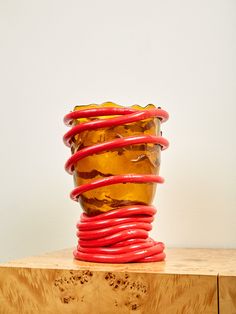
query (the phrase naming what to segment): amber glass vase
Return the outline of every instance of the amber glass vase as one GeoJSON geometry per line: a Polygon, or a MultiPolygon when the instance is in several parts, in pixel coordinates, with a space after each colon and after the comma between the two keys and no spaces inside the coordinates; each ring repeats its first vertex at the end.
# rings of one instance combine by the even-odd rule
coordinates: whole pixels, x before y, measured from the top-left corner
{"type": "Polygon", "coordinates": [[[76,106],[72,112],[65,116],[64,121],[72,129],[64,135],[64,143],[71,148],[72,155],[68,160],[65,167],[68,172],[73,175],[75,187],[71,194],[71,198],[79,202],[83,210],[80,220],[77,224],[78,245],[74,253],[76,259],[87,261],[113,263],[162,261],[165,259],[164,244],[149,238],[148,232],[152,229],[152,224],[156,210],[152,203],[156,188],[156,183],[162,183],[164,179],[159,176],[160,158],[160,151],[168,147],[168,141],[161,136],[160,124],[168,119],[168,113],[160,108],[156,108],[153,104],[143,107],[136,105],[129,107],[123,107],[111,102],[107,102],[100,105],[93,104],[86,106],[76,106]]]}

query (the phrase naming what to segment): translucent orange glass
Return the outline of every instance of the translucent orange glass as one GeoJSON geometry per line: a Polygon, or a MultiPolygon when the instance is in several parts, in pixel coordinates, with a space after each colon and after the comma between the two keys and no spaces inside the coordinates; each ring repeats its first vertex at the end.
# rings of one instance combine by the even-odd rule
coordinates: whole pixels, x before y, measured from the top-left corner
{"type": "MultiPolygon", "coordinates": [[[[160,146],[155,144],[143,143],[144,144],[132,145],[101,152],[84,158],[80,160],[75,164],[74,173],[74,181],[76,187],[97,179],[115,175],[126,174],[151,174],[158,175],[160,163],[160,146]]],[[[102,187],[85,192],[79,198],[80,203],[84,211],[89,215],[93,215],[108,211],[125,205],[140,204],[147,205],[151,204],[155,193],[156,183],[121,183],[102,187]]],[[[140,135],[152,135],[156,136],[160,135],[160,120],[157,118],[151,118],[141,121],[110,127],[84,131],[74,137],[71,144],[72,154],[85,147],[113,140],[119,138],[140,135]]],[[[76,106],[73,111],[78,110],[106,107],[113,107],[124,108],[112,102],[107,102],[100,105],[76,106]]],[[[108,119],[116,116],[100,116],[91,118],[81,118],[74,121],[74,125],[85,122],[97,119],[108,119]]],[[[143,107],[136,105],[129,107],[138,110],[147,110],[156,108],[153,104],[143,107]]]]}

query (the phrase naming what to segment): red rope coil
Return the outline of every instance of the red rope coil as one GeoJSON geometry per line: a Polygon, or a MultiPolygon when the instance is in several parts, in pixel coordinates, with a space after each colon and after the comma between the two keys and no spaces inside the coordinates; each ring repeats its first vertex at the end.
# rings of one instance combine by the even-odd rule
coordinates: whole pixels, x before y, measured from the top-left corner
{"type": "MultiPolygon", "coordinates": [[[[84,213],[81,216],[80,221],[77,225],[78,246],[74,253],[75,258],[86,261],[116,263],[161,261],[165,259],[164,246],[163,242],[157,242],[148,237],[148,233],[152,228],[151,224],[153,221],[156,210],[153,206],[135,205],[130,206],[125,206],[96,216],[90,217],[84,213]]],[[[109,119],[101,119],[83,123],[74,126],[65,134],[63,139],[65,144],[70,147],[72,137],[86,130],[92,130],[105,127],[121,125],[137,121],[154,117],[158,117],[164,123],[168,118],[168,113],[161,109],[139,110],[128,108],[121,108],[111,107],[107,108],[97,108],[74,111],[68,114],[63,118],[66,125],[70,126],[75,119],[100,116],[119,115],[109,119]]],[[[135,144],[146,143],[151,143],[160,145],[162,150],[167,148],[169,144],[167,140],[160,136],[141,135],[115,139],[111,141],[97,144],[82,149],[73,154],[65,164],[65,168],[68,173],[72,174],[74,170],[74,166],[79,160],[88,156],[102,151],[135,144]]],[[[128,182],[141,183],[148,182],[163,183],[164,179],[160,176],[154,175],[123,174],[125,175],[116,175],[94,180],[75,188],[70,195],[73,200],[77,201],[81,194],[90,190],[108,185],[128,182]]]]}

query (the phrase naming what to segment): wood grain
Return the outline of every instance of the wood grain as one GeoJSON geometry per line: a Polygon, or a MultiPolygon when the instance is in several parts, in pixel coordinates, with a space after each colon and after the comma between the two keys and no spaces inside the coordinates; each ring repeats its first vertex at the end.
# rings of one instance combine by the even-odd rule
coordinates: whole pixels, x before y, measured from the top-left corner
{"type": "Polygon", "coordinates": [[[181,275],[165,275],[134,273],[78,271],[70,270],[55,270],[20,268],[5,268],[1,270],[0,293],[0,303],[1,313],[81,313],[85,314],[98,313],[104,314],[137,313],[207,313],[212,314],[217,312],[216,282],[215,278],[211,276],[181,275]]]}
{"type": "Polygon", "coordinates": [[[219,278],[219,299],[220,313],[223,314],[236,314],[236,276],[224,276],[220,275],[219,278]]]}
{"type": "MultiPolygon", "coordinates": [[[[72,249],[68,249],[6,263],[0,266],[0,313],[7,314],[47,313],[116,314],[136,313],[155,314],[200,313],[213,314],[218,312],[217,280],[219,267],[223,268],[221,259],[216,258],[219,254],[219,250],[195,249],[167,249],[167,262],[139,264],[101,264],[76,261],[72,259],[72,249]]],[[[222,284],[223,291],[227,296],[226,290],[222,284]]],[[[230,267],[234,267],[233,259],[230,267]]]]}
{"type": "Polygon", "coordinates": [[[219,287],[219,309],[221,314],[236,314],[236,250],[225,250],[224,255],[224,262],[221,263],[221,267],[219,269],[218,281],[219,287]]]}
{"type": "Polygon", "coordinates": [[[6,263],[0,264],[1,266],[12,267],[22,267],[39,268],[66,269],[89,270],[93,268],[94,271],[120,271],[152,273],[175,274],[217,275],[219,273],[223,273],[226,275],[236,275],[236,250],[232,249],[212,249],[170,248],[165,250],[167,257],[165,262],[151,263],[110,264],[94,263],[78,261],[72,258],[72,249],[66,249],[47,253],[37,256],[28,257],[6,263]]]}

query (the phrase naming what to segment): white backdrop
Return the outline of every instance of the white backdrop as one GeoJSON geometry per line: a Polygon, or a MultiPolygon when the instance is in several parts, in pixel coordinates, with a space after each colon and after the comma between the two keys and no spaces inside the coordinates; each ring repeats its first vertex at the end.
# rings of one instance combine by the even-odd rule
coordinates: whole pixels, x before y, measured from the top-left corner
{"type": "Polygon", "coordinates": [[[0,76],[1,83],[0,104],[1,121],[0,126],[1,171],[0,224],[0,261],[72,246],[76,244],[75,225],[80,213],[79,205],[69,199],[68,195],[73,186],[73,180],[64,170],[64,163],[71,152],[62,144],[62,137],[67,129],[62,122],[63,116],[72,109],[74,104],[100,103],[109,100],[125,105],[155,103],[170,112],[170,119],[163,127],[163,135],[170,140],[170,148],[162,154],[161,175],[166,178],[166,184],[159,186],[155,202],[159,210],[152,234],[156,239],[164,241],[167,246],[186,247],[236,247],[236,201],[235,194],[236,172],[235,162],[236,100],[236,2],[232,0],[168,1],[110,0],[104,1],[0,0],[1,65],[0,76]]]}

